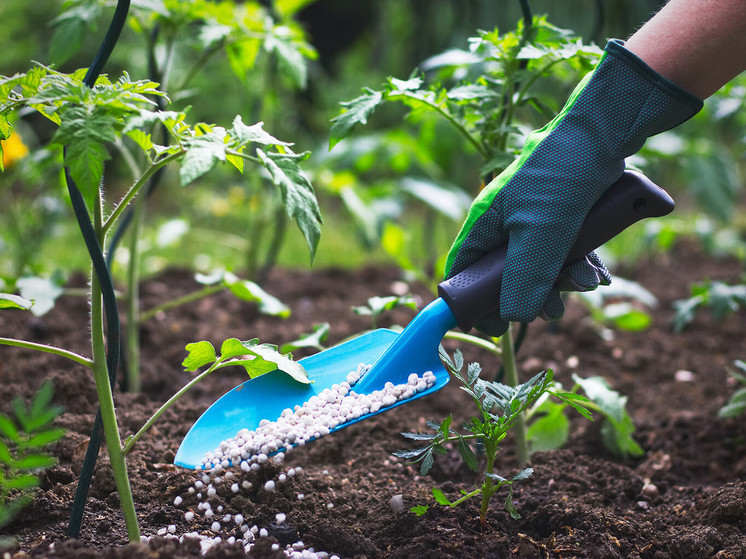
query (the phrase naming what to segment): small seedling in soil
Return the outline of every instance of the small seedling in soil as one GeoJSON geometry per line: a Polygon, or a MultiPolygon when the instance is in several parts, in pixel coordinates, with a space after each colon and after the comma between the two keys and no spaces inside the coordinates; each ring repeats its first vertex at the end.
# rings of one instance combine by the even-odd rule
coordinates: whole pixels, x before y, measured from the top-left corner
{"type": "MultiPolygon", "coordinates": [[[[483,474],[482,482],[472,492],[464,492],[463,496],[451,502],[439,488],[433,488],[432,492],[437,504],[454,507],[473,497],[481,496],[480,520],[483,528],[486,528],[486,517],[492,497],[504,486],[508,491],[505,501],[506,508],[513,518],[521,517],[513,503],[513,483],[528,478],[533,472],[532,468],[523,469],[510,479],[498,475],[495,471],[495,461],[500,449],[500,444],[523,414],[545,394],[550,394],[571,406],[588,419],[592,419],[589,411],[584,406],[588,399],[577,394],[552,390],[553,374],[551,369],[536,375],[526,383],[511,387],[495,382],[486,381],[480,378],[481,367],[477,362],[467,365],[466,373],[462,373],[464,362],[460,350],[456,351],[452,360],[441,346],[440,356],[448,371],[462,383],[462,389],[472,398],[478,413],[462,426],[466,433],[461,433],[452,428],[452,414],[439,423],[431,421],[426,422],[434,433],[401,433],[408,439],[428,442],[425,447],[395,452],[396,456],[420,463],[420,475],[426,475],[432,467],[436,456],[448,454],[447,445],[455,444],[464,463],[472,470],[483,474]],[[485,463],[481,465],[472,446],[484,449],[485,463]]],[[[429,509],[425,506],[418,506],[411,510],[420,516],[429,509]]]]}
{"type": "MultiPolygon", "coordinates": [[[[61,412],[63,408],[51,404],[53,389],[51,382],[47,381],[41,387],[28,406],[19,398],[12,400],[13,417],[0,413],[0,529],[10,523],[19,511],[31,501],[39,483],[38,472],[56,464],[56,459],[45,452],[48,446],[61,438],[65,433],[64,429],[51,427],[53,422],[61,412]]],[[[4,542],[0,537],[0,548],[4,542]]]]}
{"type": "Polygon", "coordinates": [[[734,379],[743,386],[736,390],[731,396],[726,404],[718,412],[719,417],[724,418],[732,418],[746,413],[746,362],[737,359],[734,363],[735,367],[741,371],[730,370],[729,372],[734,379]]]}
{"type": "Polygon", "coordinates": [[[672,325],[675,332],[681,332],[687,325],[693,321],[697,310],[703,307],[709,307],[712,315],[716,320],[722,320],[726,315],[746,309],[746,284],[729,285],[718,281],[713,281],[692,286],[692,297],[674,302],[675,315],[672,321],[672,325]]]}
{"type": "Polygon", "coordinates": [[[401,307],[416,309],[416,303],[414,299],[411,295],[400,296],[372,297],[367,300],[367,305],[353,307],[353,312],[361,316],[370,316],[373,329],[377,328],[378,318],[386,311],[401,307]]]}

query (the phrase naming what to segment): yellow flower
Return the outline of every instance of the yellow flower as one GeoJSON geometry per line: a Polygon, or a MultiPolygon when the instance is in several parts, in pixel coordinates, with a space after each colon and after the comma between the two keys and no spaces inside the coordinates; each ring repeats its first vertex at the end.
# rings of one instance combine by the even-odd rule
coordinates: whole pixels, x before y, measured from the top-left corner
{"type": "Polygon", "coordinates": [[[4,169],[12,166],[17,160],[21,159],[27,155],[29,151],[27,147],[23,142],[19,134],[15,132],[12,132],[9,138],[1,141],[2,145],[2,161],[4,169]]]}

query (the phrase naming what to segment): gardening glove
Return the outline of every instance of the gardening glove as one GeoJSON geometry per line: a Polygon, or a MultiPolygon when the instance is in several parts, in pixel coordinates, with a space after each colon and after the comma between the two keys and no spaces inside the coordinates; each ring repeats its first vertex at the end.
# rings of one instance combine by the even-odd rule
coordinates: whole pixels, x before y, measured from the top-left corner
{"type": "Polygon", "coordinates": [[[445,278],[452,277],[498,246],[508,242],[508,250],[502,279],[499,311],[483,317],[475,326],[484,333],[500,337],[507,329],[509,321],[530,322],[539,314],[546,318],[560,318],[565,310],[558,290],[593,290],[600,284],[609,285],[610,275],[594,252],[563,269],[564,263],[587,214],[596,201],[624,172],[624,158],[637,152],[648,137],[677,126],[698,112],[702,106],[702,100],[662,77],[624,47],[622,41],[611,40],[596,67],[575,89],[564,108],[549,124],[529,136],[518,159],[484,188],[472,205],[463,226],[448,253],[445,278]],[[555,285],[561,271],[563,279],[555,285]]]}

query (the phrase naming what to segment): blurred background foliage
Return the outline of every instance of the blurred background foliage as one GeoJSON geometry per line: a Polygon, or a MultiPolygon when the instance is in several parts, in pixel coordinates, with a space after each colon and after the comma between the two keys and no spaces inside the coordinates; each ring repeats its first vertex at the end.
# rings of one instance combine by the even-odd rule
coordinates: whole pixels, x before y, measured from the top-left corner
{"type": "MultiPolygon", "coordinates": [[[[408,107],[388,105],[375,112],[366,126],[329,151],[330,122],[342,109],[340,103],[359,97],[363,88],[378,88],[389,76],[403,80],[420,75],[424,63],[441,54],[468,51],[468,40],[482,30],[514,31],[523,14],[518,1],[470,0],[381,0],[360,3],[347,0],[273,0],[237,2],[133,0],[130,21],[104,71],[114,78],[126,70],[133,79],[152,79],[166,84],[175,109],[190,107],[190,119],[227,125],[237,113],[248,123],[262,121],[273,136],[296,143],[293,150],[313,152],[304,167],[317,191],[325,223],[315,265],[357,266],[391,261],[413,270],[428,266],[427,275],[438,276],[436,257],[446,252],[469,202],[479,189],[484,162],[451,127],[438,120],[407,118],[408,107]],[[262,45],[251,43],[251,33],[265,33],[262,45]],[[355,196],[344,185],[356,185],[355,196]]],[[[682,209],[672,221],[659,221],[610,246],[610,256],[624,257],[652,244],[664,251],[678,234],[701,236],[708,246],[744,257],[743,185],[746,83],[742,75],[710,100],[702,113],[675,131],[653,139],[633,162],[674,195],[682,209]]],[[[286,228],[276,209],[266,204],[268,192],[249,178],[220,169],[186,189],[179,188],[175,170],[149,200],[142,268],[149,274],[169,266],[185,266],[198,271],[252,268],[252,251],[275,252],[264,259],[285,266],[308,267],[308,255],[301,234],[286,228]]],[[[0,275],[49,274],[58,267],[68,272],[85,269],[86,258],[60,180],[60,154],[45,147],[54,131],[44,119],[29,113],[14,125],[17,135],[4,142],[5,172],[0,178],[0,275]]],[[[0,2],[0,39],[3,55],[0,75],[27,71],[34,60],[66,72],[89,65],[107,26],[115,2],[100,0],[47,0],[45,2],[0,2]]],[[[603,46],[609,37],[627,37],[663,3],[657,0],[532,0],[530,8],[560,28],[572,29],[585,42],[603,46]]],[[[553,110],[559,109],[581,73],[578,67],[556,81],[535,86],[554,97],[553,110]]],[[[130,179],[121,156],[107,166],[108,195],[117,199],[130,179]]],[[[526,115],[518,125],[522,132],[544,124],[551,114],[526,115]]],[[[127,249],[118,249],[117,262],[127,261],[127,249]]]]}

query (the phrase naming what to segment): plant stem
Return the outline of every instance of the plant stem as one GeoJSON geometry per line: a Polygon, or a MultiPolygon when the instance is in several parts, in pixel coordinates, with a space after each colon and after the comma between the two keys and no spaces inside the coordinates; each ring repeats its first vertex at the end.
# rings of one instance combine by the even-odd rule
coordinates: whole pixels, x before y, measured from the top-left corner
{"type": "Polygon", "coordinates": [[[486,350],[499,357],[503,356],[501,348],[490,341],[477,336],[456,331],[449,331],[444,335],[444,339],[449,339],[466,342],[486,350]]]}
{"type": "Polygon", "coordinates": [[[122,448],[123,455],[129,453],[135,444],[149,429],[160,417],[166,410],[197,383],[217,369],[221,362],[218,361],[206,370],[198,375],[179,390],[152,415],[144,425],[140,428],[136,434],[128,438],[122,448]]]}
{"type": "MultiPolygon", "coordinates": [[[[481,488],[482,500],[480,510],[480,521],[483,529],[486,528],[486,515],[489,507],[489,503],[495,491],[493,488],[493,478],[486,476],[481,488]]],[[[487,439],[485,441],[486,464],[485,471],[488,473],[493,473],[494,467],[494,463],[497,451],[497,445],[495,440],[487,439]]]]}
{"type": "Polygon", "coordinates": [[[167,301],[140,314],[138,324],[141,324],[152,318],[160,312],[168,310],[176,307],[185,304],[201,299],[218,292],[222,291],[226,287],[221,283],[213,285],[209,285],[201,289],[178,298],[167,301]]]}
{"type": "MultiPolygon", "coordinates": [[[[505,371],[505,384],[511,387],[516,387],[518,384],[518,377],[511,329],[510,325],[508,330],[501,338],[501,343],[503,360],[503,364],[505,371]]],[[[528,462],[529,456],[526,432],[526,423],[521,413],[516,419],[514,427],[514,433],[516,448],[516,454],[519,467],[523,467],[528,462]]]]}
{"type": "Polygon", "coordinates": [[[11,338],[0,337],[0,345],[6,345],[24,348],[31,349],[53,354],[64,357],[89,368],[93,368],[93,360],[73,352],[52,346],[11,338]]]}
{"type": "MultiPolygon", "coordinates": [[[[109,378],[106,357],[106,346],[104,330],[103,303],[100,282],[94,269],[91,279],[91,336],[93,360],[93,372],[102,419],[106,443],[111,465],[130,542],[140,542],[140,532],[126,465],[125,456],[122,451],[112,390],[109,378]]],[[[99,194],[98,202],[94,207],[94,226],[97,233],[103,238],[102,227],[101,198],[99,194]]]]}
{"type": "Polygon", "coordinates": [[[139,294],[140,260],[140,245],[139,241],[142,233],[143,216],[145,207],[143,197],[139,197],[135,202],[130,235],[130,252],[127,289],[127,335],[126,339],[127,365],[126,375],[128,391],[138,393],[141,389],[140,358],[139,313],[140,309],[139,294]]]}

